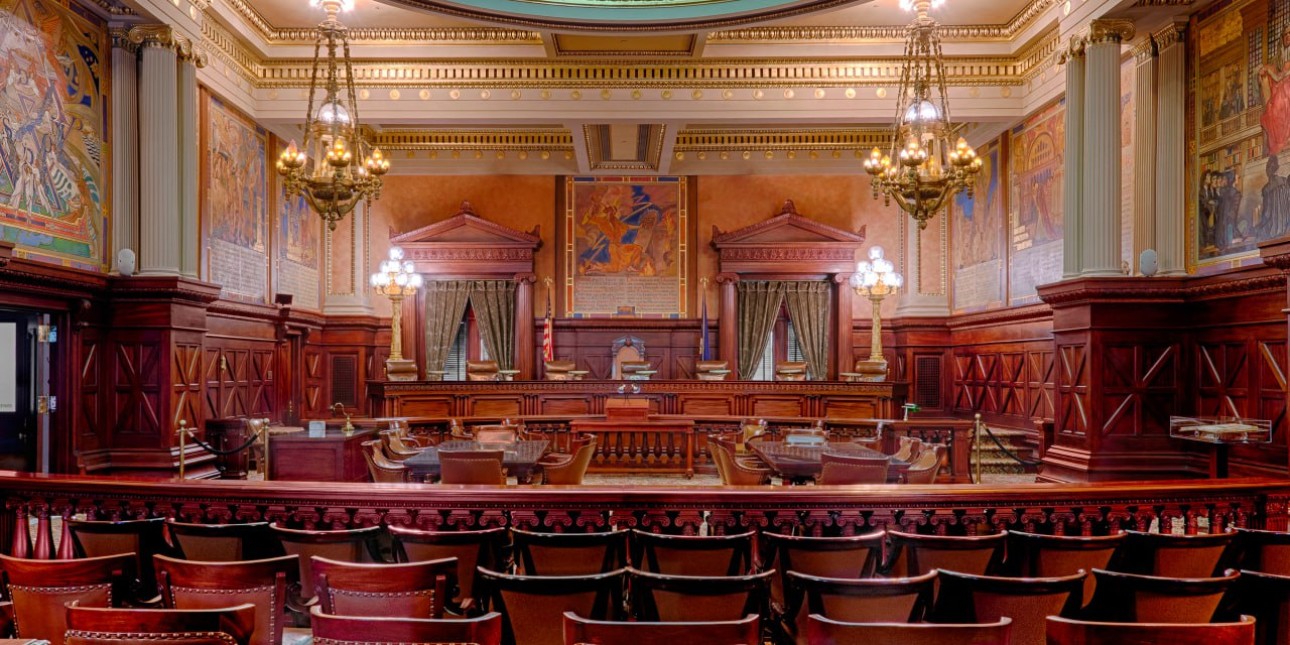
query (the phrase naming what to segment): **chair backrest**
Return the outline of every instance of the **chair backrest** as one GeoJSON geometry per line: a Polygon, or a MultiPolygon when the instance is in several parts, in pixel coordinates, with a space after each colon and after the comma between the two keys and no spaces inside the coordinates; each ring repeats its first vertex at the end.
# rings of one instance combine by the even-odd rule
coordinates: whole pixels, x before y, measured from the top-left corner
{"type": "Polygon", "coordinates": [[[585,435],[573,442],[574,451],[572,459],[567,465],[551,468],[547,468],[544,472],[544,483],[554,485],[581,485],[591,462],[596,452],[597,442],[595,435],[585,435]]]}
{"type": "Polygon", "coordinates": [[[545,380],[560,381],[572,380],[574,376],[569,373],[577,368],[575,361],[569,360],[552,360],[544,362],[544,376],[545,380]]]}
{"type": "Polygon", "coordinates": [[[680,643],[704,643],[716,645],[760,645],[760,620],[758,615],[749,615],[740,620],[720,621],[652,622],[602,621],[583,618],[572,612],[565,612],[564,617],[564,645],[614,645],[624,643],[635,645],[676,645],[680,643]]]}
{"type": "Polygon", "coordinates": [[[458,561],[454,558],[392,564],[382,563],[350,563],[312,556],[312,570],[315,576],[314,585],[323,612],[332,614],[426,618],[442,618],[449,593],[456,586],[458,561]]]}
{"type": "Polygon", "coordinates": [[[169,521],[167,527],[179,557],[188,560],[216,562],[229,562],[277,557],[286,554],[281,545],[270,530],[268,522],[255,522],[232,524],[199,524],[169,521]]]}
{"type": "Polygon", "coordinates": [[[731,576],[693,576],[663,575],[628,568],[632,600],[632,609],[638,620],[651,621],[683,621],[736,620],[751,613],[759,615],[767,611],[770,578],[777,575],[774,569],[751,575],[731,576]]]}
{"type": "Polygon", "coordinates": [[[807,621],[807,642],[811,645],[876,645],[880,643],[888,643],[906,645],[1010,645],[1011,619],[1005,618],[993,623],[981,624],[924,624],[876,623],[848,623],[812,614],[807,621]]]}
{"type": "Polygon", "coordinates": [[[695,372],[697,380],[710,381],[725,381],[729,373],[729,362],[722,360],[699,360],[695,362],[695,372]]]}
{"type": "Polygon", "coordinates": [[[512,529],[515,562],[518,572],[530,576],[563,576],[597,574],[625,567],[629,531],[616,531],[589,533],[541,533],[512,529]]]}
{"type": "Polygon", "coordinates": [[[1281,645],[1290,642],[1290,576],[1286,576],[1243,570],[1224,604],[1224,609],[1231,609],[1236,615],[1247,615],[1256,618],[1256,641],[1261,645],[1281,645]]]}
{"type": "Polygon", "coordinates": [[[1242,616],[1238,622],[1202,624],[1132,623],[1090,622],[1053,616],[1047,619],[1046,634],[1048,645],[1139,645],[1150,643],[1177,645],[1255,645],[1256,620],[1249,616],[1242,616]]]}
{"type": "Polygon", "coordinates": [[[1123,557],[1117,559],[1113,566],[1118,571],[1154,576],[1181,578],[1205,578],[1213,576],[1220,571],[1224,554],[1235,538],[1235,533],[1179,535],[1132,531],[1127,531],[1123,557]]]}
{"type": "Polygon", "coordinates": [[[767,482],[770,474],[770,470],[753,469],[740,464],[736,458],[734,444],[722,438],[716,438],[714,442],[710,436],[709,445],[714,459],[718,464],[718,470],[724,485],[760,485],[767,482]]]}
{"type": "Polygon", "coordinates": [[[1239,572],[1229,569],[1223,577],[1191,578],[1172,578],[1132,574],[1094,569],[1093,573],[1098,579],[1096,595],[1088,609],[1088,617],[1099,620],[1129,622],[1206,623],[1212,621],[1224,595],[1239,577],[1239,572]]]}
{"type": "Polygon", "coordinates": [[[440,465],[440,481],[444,484],[479,485],[503,485],[507,482],[503,465],[504,450],[456,450],[450,451],[440,450],[438,454],[440,465]]]}
{"type": "Polygon", "coordinates": [[[65,603],[76,602],[84,606],[108,607],[126,600],[123,588],[134,582],[137,561],[133,552],[114,555],[68,560],[31,560],[0,555],[0,568],[6,588],[6,597],[12,601],[18,637],[49,640],[53,645],[61,645],[66,629],[66,613],[63,608],[65,603]]]}
{"type": "Polygon", "coordinates": [[[775,370],[774,379],[778,381],[803,381],[807,379],[807,374],[808,364],[803,361],[782,361],[775,364],[775,370]]]}
{"type": "Polygon", "coordinates": [[[892,455],[897,459],[908,462],[915,458],[921,449],[921,439],[915,437],[905,436],[900,436],[898,439],[899,445],[897,451],[892,455]]]}
{"type": "MultiPolygon", "coordinates": [[[[1106,569],[1124,540],[1124,534],[1104,536],[1058,536],[1009,531],[1007,557],[1004,567],[1008,574],[1027,577],[1045,577],[1069,575],[1081,570],[1089,572],[1096,568],[1106,569]]],[[[1096,586],[1096,576],[1089,575],[1084,579],[1083,604],[1087,605],[1093,597],[1096,586]]]]}
{"type": "Polygon", "coordinates": [[[611,378],[616,379],[621,379],[627,376],[623,367],[623,363],[636,363],[645,362],[645,349],[643,341],[637,337],[625,336],[615,339],[611,344],[611,353],[613,364],[611,378]]]}
{"type": "Polygon", "coordinates": [[[438,619],[331,615],[322,612],[318,605],[311,609],[312,642],[319,645],[500,645],[502,634],[502,616],[495,612],[472,618],[438,619]]]}
{"type": "Polygon", "coordinates": [[[467,361],[466,366],[466,375],[468,381],[486,381],[497,380],[500,371],[500,367],[498,362],[494,360],[482,360],[480,361],[467,361]]]}
{"type": "Polygon", "coordinates": [[[501,612],[504,617],[504,639],[516,645],[558,645],[563,643],[562,616],[566,612],[601,620],[617,620],[622,618],[621,599],[625,576],[623,569],[586,576],[524,576],[510,575],[480,569],[481,582],[488,588],[493,609],[501,612]]]}
{"type": "Polygon", "coordinates": [[[810,537],[783,535],[767,531],[759,535],[761,568],[775,568],[782,574],[771,581],[771,601],[786,608],[798,605],[795,598],[789,598],[786,593],[787,576],[790,571],[825,578],[855,579],[873,577],[881,563],[885,534],[881,531],[854,536],[836,537],[810,537]]]}
{"type": "Polygon", "coordinates": [[[476,567],[482,567],[493,570],[500,570],[504,559],[502,552],[508,536],[507,529],[502,527],[475,531],[426,531],[390,525],[387,529],[393,538],[393,551],[399,562],[413,562],[457,558],[457,595],[452,600],[455,610],[463,611],[479,604],[476,567]]]}
{"type": "Polygon", "coordinates": [[[136,557],[136,571],[139,577],[137,585],[133,591],[140,599],[153,597],[156,593],[156,579],[151,556],[158,554],[170,554],[171,550],[164,539],[165,518],[116,521],[65,520],[64,527],[70,530],[76,557],[93,557],[129,553],[134,553],[136,557]]]}
{"type": "Polygon", "coordinates": [[[941,468],[945,461],[946,447],[941,444],[920,444],[918,453],[910,467],[905,471],[905,482],[912,484],[931,484],[935,482],[941,468]]]}
{"type": "Polygon", "coordinates": [[[870,622],[885,623],[920,622],[931,605],[937,572],[910,578],[831,578],[794,572],[788,572],[787,586],[793,599],[786,608],[786,616],[796,631],[798,643],[806,643],[806,619],[811,613],[845,622],[870,622]]]}
{"type": "Polygon", "coordinates": [[[1247,529],[1237,527],[1235,531],[1236,535],[1235,541],[1239,551],[1241,569],[1285,576],[1290,576],[1290,533],[1278,531],[1247,529]]]}
{"type": "Polygon", "coordinates": [[[123,609],[69,606],[65,610],[67,629],[64,641],[69,645],[118,645],[122,643],[139,643],[164,642],[168,645],[249,645],[255,628],[255,606],[248,603],[215,609],[123,609]]]}
{"type": "Polygon", "coordinates": [[[868,457],[826,452],[821,455],[822,470],[817,482],[821,485],[880,484],[886,483],[890,462],[888,456],[868,457]]]}
{"type": "Polygon", "coordinates": [[[401,461],[415,455],[420,453],[421,449],[404,443],[399,433],[393,430],[382,430],[378,434],[383,450],[381,455],[393,461],[401,461]]]}
{"type": "Polygon", "coordinates": [[[242,603],[250,603],[256,606],[253,635],[250,642],[256,645],[274,645],[281,643],[284,627],[287,587],[298,580],[299,572],[298,558],[291,556],[240,562],[205,562],[181,560],[159,555],[154,560],[165,606],[172,609],[214,609],[242,603]]]}
{"type": "Polygon", "coordinates": [[[474,427],[475,440],[480,442],[499,443],[513,443],[519,439],[518,432],[519,430],[517,425],[495,424],[496,425],[478,425],[474,427]]]}
{"type": "Polygon", "coordinates": [[[735,576],[747,573],[752,563],[752,546],[755,532],[727,535],[693,536],[657,534],[633,529],[631,533],[633,560],[642,570],[660,574],[690,576],[735,576]]]}
{"type": "Polygon", "coordinates": [[[370,440],[361,443],[365,461],[373,482],[382,483],[399,483],[407,481],[407,469],[402,464],[388,460],[385,456],[379,440],[370,440]]]}
{"type": "Polygon", "coordinates": [[[1043,645],[1046,617],[1052,615],[1075,616],[1082,606],[1083,581],[1087,574],[1084,570],[1068,576],[1037,578],[1010,578],[971,575],[943,570],[939,571],[940,587],[931,618],[934,623],[976,623],[997,621],[1004,617],[1012,618],[1012,640],[1019,645],[1043,645]]]}
{"type": "Polygon", "coordinates": [[[383,528],[377,526],[346,530],[304,530],[287,528],[274,523],[270,528],[275,533],[287,554],[298,556],[300,571],[299,577],[301,598],[306,599],[314,597],[313,577],[310,557],[317,555],[332,560],[352,562],[375,562],[381,560],[374,541],[382,534],[383,528]]]}
{"type": "Polygon", "coordinates": [[[904,533],[889,530],[887,534],[889,543],[888,560],[883,569],[891,576],[910,577],[921,575],[936,569],[943,569],[976,575],[993,574],[1000,566],[1007,536],[1003,533],[980,536],[945,536],[904,533]]]}

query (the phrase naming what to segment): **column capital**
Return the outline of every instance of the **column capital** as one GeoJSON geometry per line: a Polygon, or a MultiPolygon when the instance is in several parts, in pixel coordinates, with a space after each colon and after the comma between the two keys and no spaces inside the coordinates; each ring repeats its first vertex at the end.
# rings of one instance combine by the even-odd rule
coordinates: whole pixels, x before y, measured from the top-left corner
{"type": "Polygon", "coordinates": [[[176,52],[177,56],[186,61],[200,55],[204,62],[205,56],[195,51],[192,41],[169,25],[161,24],[152,24],[148,25],[138,25],[129,29],[126,38],[137,46],[145,48],[157,47],[169,49],[176,52]]]}
{"type": "Polygon", "coordinates": [[[109,33],[112,49],[122,49],[132,53],[137,53],[139,47],[138,43],[131,41],[129,37],[130,28],[125,27],[113,27],[109,29],[109,33]]]}
{"type": "Polygon", "coordinates": [[[1130,51],[1139,65],[1155,58],[1158,52],[1154,38],[1150,35],[1146,35],[1148,36],[1132,47],[1130,51]]]}
{"type": "Polygon", "coordinates": [[[1152,38],[1156,43],[1157,49],[1161,50],[1184,42],[1188,23],[1187,19],[1175,19],[1169,24],[1152,34],[1152,38]]]}
{"type": "Polygon", "coordinates": [[[1088,41],[1084,35],[1071,35],[1067,46],[1058,50],[1055,54],[1057,64],[1064,65],[1074,59],[1082,58],[1088,41]]]}
{"type": "Polygon", "coordinates": [[[1090,45],[1110,42],[1119,43],[1133,38],[1136,32],[1132,21],[1123,19],[1099,19],[1091,21],[1089,29],[1088,40],[1090,45]]]}

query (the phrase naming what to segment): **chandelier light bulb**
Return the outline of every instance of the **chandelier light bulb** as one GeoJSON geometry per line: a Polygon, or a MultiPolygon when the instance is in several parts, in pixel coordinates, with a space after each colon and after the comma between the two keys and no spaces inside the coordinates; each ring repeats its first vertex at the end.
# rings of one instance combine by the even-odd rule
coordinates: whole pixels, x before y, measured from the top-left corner
{"type": "MultiPolygon", "coordinates": [[[[885,253],[884,248],[878,245],[873,245],[868,252],[868,256],[870,260],[875,260],[882,259],[885,253]]],[[[868,270],[868,263],[860,263],[866,266],[865,268],[860,270],[868,270]]]]}
{"type": "Polygon", "coordinates": [[[871,288],[877,285],[879,278],[879,274],[872,272],[864,274],[863,279],[863,286],[867,288],[871,288]]]}
{"type": "Polygon", "coordinates": [[[408,274],[412,274],[416,273],[415,264],[411,261],[405,261],[402,267],[403,272],[408,274]]]}
{"type": "Polygon", "coordinates": [[[893,289],[898,289],[903,287],[904,281],[903,275],[899,273],[892,273],[886,280],[889,287],[893,289]]]}
{"type": "Polygon", "coordinates": [[[390,248],[388,255],[391,260],[402,260],[404,257],[404,251],[399,247],[395,246],[390,248]]]}
{"type": "Polygon", "coordinates": [[[869,272],[872,270],[872,266],[870,262],[866,261],[861,261],[857,263],[856,274],[861,274],[869,272]]]}
{"type": "Polygon", "coordinates": [[[401,287],[408,284],[409,276],[406,274],[400,273],[396,273],[394,279],[395,284],[401,287]]]}
{"type": "Polygon", "coordinates": [[[423,284],[423,278],[421,274],[413,273],[410,278],[410,286],[414,288],[420,288],[423,284]]]}

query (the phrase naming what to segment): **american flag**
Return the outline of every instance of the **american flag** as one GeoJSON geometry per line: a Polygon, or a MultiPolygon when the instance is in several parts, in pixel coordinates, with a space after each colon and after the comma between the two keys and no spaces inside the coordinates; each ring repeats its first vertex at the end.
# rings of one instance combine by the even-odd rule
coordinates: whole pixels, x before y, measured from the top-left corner
{"type": "Polygon", "coordinates": [[[544,361],[550,361],[554,360],[553,332],[553,319],[550,293],[548,290],[548,297],[542,337],[542,353],[544,361]]]}

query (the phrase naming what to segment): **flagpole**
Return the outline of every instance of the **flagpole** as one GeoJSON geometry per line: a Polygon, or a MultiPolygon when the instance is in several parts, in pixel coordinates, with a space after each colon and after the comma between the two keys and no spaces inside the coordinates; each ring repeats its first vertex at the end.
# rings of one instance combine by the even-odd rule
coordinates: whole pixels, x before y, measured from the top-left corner
{"type": "Polygon", "coordinates": [[[701,289],[701,313],[700,346],[700,359],[706,361],[711,359],[711,352],[709,338],[708,318],[707,309],[707,289],[709,280],[706,276],[700,279],[701,289]]]}

